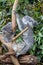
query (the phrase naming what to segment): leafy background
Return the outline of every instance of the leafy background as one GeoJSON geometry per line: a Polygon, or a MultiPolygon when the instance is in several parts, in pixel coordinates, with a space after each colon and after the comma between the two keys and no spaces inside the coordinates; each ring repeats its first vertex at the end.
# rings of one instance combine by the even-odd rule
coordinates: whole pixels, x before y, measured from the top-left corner
{"type": "MultiPolygon", "coordinates": [[[[19,0],[19,5],[18,3],[17,11],[20,15],[21,16],[27,15],[27,14],[33,18],[38,22],[38,25],[34,27],[34,37],[35,41],[34,45],[30,51],[28,51],[28,53],[33,55],[37,56],[38,60],[43,63],[43,0],[19,0]]],[[[1,30],[1,29],[4,25],[10,21],[11,21],[11,13],[14,0],[0,0],[0,32],[1,30]]],[[[19,32],[19,31],[18,30],[18,32],[19,32]]]]}

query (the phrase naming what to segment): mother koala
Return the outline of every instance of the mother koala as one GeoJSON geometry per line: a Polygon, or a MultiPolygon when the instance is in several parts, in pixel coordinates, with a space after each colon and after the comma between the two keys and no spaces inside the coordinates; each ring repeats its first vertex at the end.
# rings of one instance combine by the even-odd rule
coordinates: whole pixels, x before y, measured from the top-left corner
{"type": "Polygon", "coordinates": [[[15,51],[16,55],[16,56],[24,54],[26,54],[27,51],[32,47],[34,42],[33,31],[33,27],[36,23],[36,21],[31,17],[27,15],[22,18],[21,19],[17,13],[16,14],[16,9],[18,4],[18,0],[15,0],[12,11],[12,22],[7,23],[2,29],[2,33],[4,41],[8,43],[5,44],[10,47],[15,51]],[[18,26],[19,30],[21,31],[27,27],[28,27],[28,30],[22,34],[23,41],[17,44],[15,43],[17,42],[13,42],[13,44],[11,44],[11,39],[14,37],[16,29],[16,25],[19,25],[18,26]],[[10,42],[10,43],[9,44],[9,42],[10,42]],[[17,23],[17,24],[16,24],[16,23],[17,23]]]}

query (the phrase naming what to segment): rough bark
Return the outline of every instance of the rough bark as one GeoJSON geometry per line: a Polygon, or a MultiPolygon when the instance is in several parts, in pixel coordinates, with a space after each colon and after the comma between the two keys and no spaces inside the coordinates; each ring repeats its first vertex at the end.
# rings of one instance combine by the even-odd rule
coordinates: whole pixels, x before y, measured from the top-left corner
{"type": "MultiPolygon", "coordinates": [[[[31,55],[22,55],[24,56],[19,56],[18,61],[19,59],[20,64],[24,64],[22,65],[27,64],[25,65],[29,64],[27,65],[31,64],[36,65],[37,63],[38,62],[36,57],[31,55]]],[[[7,59],[1,60],[0,59],[0,63],[11,64],[13,64],[10,57],[5,58],[7,59]]],[[[1,57],[1,56],[0,55],[0,57],[1,57]]]]}

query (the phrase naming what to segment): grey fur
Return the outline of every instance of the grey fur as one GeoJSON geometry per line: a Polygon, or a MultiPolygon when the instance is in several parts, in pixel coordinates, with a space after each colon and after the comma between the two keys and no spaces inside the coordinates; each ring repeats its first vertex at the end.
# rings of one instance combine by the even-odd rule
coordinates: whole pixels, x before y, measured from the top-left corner
{"type": "MultiPolygon", "coordinates": [[[[17,24],[20,31],[23,31],[21,30],[26,29],[24,28],[28,26],[28,30],[25,32],[24,32],[22,36],[23,40],[21,43],[22,44],[17,44],[15,42],[12,43],[15,43],[15,44],[12,45],[13,50],[16,52],[16,56],[23,54],[24,54],[33,46],[34,40],[33,34],[34,36],[33,31],[34,24],[37,22],[34,20],[34,19],[27,15],[25,16],[21,19],[18,14],[16,16],[17,20],[17,24]],[[23,45],[23,46],[22,47],[22,45],[23,45]],[[16,47],[16,48],[15,49],[15,47],[16,47]]],[[[14,38],[15,33],[16,32],[12,33],[12,28],[11,23],[10,21],[7,25],[6,24],[2,30],[2,33],[3,31],[5,41],[9,42],[10,42],[12,38],[13,36],[14,38]],[[4,33],[5,33],[5,34],[4,35],[4,33]],[[9,41],[9,40],[10,40],[10,41],[9,41]]]]}

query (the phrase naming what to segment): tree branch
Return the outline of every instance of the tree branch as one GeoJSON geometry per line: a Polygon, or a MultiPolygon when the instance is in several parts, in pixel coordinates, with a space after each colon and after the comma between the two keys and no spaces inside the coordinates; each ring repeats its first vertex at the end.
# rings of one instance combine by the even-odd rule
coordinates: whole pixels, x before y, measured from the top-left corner
{"type": "MultiPolygon", "coordinates": [[[[31,64],[36,65],[38,62],[36,57],[31,55],[22,55],[24,56],[20,56],[18,59],[21,65],[22,64],[31,64]]],[[[13,64],[10,58],[6,58],[5,60],[1,60],[0,63],[11,64],[13,64]]]]}

